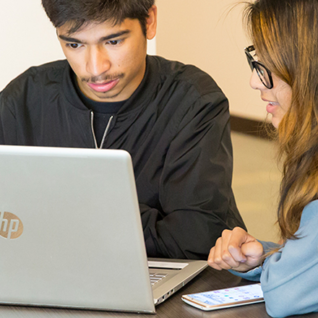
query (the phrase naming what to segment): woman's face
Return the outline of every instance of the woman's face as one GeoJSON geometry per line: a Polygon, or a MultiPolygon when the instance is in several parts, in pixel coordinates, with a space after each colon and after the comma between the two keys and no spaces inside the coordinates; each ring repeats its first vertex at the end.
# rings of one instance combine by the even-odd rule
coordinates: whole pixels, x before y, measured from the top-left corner
{"type": "Polygon", "coordinates": [[[292,91],[291,87],[285,82],[274,74],[272,72],[273,84],[273,88],[269,89],[264,86],[261,81],[257,74],[256,70],[254,68],[250,81],[250,86],[255,89],[259,90],[261,94],[261,99],[266,102],[267,102],[266,109],[267,112],[272,115],[272,123],[275,128],[278,128],[280,122],[287,111],[291,105],[292,91]]]}

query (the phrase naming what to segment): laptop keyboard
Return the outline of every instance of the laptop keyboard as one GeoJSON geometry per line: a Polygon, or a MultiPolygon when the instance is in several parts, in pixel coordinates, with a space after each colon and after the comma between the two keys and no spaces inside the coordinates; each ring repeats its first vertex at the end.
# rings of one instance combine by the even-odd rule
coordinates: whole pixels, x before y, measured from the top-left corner
{"type": "Polygon", "coordinates": [[[166,274],[158,273],[150,273],[150,281],[152,286],[154,285],[163,279],[163,278],[167,276],[166,274]]]}

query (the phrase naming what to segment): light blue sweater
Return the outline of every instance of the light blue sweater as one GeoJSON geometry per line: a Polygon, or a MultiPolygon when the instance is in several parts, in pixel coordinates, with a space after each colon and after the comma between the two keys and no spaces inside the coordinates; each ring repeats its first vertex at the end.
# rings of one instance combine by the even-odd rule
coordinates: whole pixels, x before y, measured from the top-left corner
{"type": "MultiPolygon", "coordinates": [[[[291,315],[303,314],[318,311],[318,199],[305,206],[302,214],[300,226],[295,235],[300,238],[296,240],[288,240],[285,245],[279,252],[275,253],[267,258],[262,266],[256,268],[246,273],[242,273],[231,271],[234,274],[249,280],[260,281],[264,295],[265,302],[267,313],[273,317],[285,317],[291,315]]],[[[278,246],[276,244],[268,242],[262,242],[265,252],[268,252],[270,248],[278,246]]]]}

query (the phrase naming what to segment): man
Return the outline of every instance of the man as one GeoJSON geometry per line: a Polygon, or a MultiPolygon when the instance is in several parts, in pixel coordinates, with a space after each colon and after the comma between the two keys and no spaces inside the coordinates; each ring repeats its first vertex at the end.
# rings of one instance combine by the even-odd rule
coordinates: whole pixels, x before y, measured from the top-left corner
{"type": "Polygon", "coordinates": [[[0,144],[66,147],[77,147],[115,149],[125,149],[131,154],[133,162],[145,240],[148,256],[177,258],[206,259],[210,249],[224,229],[236,226],[245,227],[236,207],[231,188],[232,166],[232,152],[230,136],[228,104],[226,98],[210,76],[193,66],[186,66],[180,63],[146,55],[147,39],[152,39],[156,35],[157,10],[153,0],[42,0],[43,7],[56,29],[57,35],[67,60],[54,62],[38,67],[31,68],[10,83],[0,94],[0,144]]]}

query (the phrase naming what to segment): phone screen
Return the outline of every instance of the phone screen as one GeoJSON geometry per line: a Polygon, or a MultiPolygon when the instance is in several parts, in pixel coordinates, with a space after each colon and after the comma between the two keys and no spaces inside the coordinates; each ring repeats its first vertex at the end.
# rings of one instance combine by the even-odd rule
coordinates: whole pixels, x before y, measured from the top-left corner
{"type": "Polygon", "coordinates": [[[263,293],[260,284],[251,284],[253,285],[240,286],[232,288],[223,289],[188,295],[183,295],[182,300],[191,305],[204,310],[211,310],[230,307],[243,305],[255,303],[264,301],[263,297],[263,293]]]}

